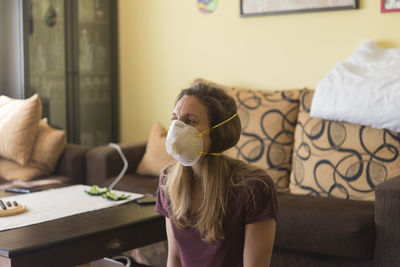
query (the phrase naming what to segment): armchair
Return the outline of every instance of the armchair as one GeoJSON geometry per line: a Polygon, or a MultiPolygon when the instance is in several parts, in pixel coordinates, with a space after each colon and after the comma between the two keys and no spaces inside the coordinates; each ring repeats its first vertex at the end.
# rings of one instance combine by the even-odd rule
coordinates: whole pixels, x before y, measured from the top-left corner
{"type": "Polygon", "coordinates": [[[381,266],[398,266],[400,259],[400,180],[400,176],[390,179],[378,186],[375,192],[375,229],[376,233],[375,256],[377,263],[381,266]]]}

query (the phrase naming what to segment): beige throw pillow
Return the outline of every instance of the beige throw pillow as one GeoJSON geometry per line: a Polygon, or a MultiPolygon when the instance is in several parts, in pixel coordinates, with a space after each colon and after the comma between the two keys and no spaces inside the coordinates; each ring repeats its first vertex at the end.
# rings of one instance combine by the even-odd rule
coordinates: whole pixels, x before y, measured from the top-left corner
{"type": "Polygon", "coordinates": [[[295,194],[301,194],[361,200],[373,200],[375,187],[380,183],[400,174],[400,133],[350,123],[312,118],[309,114],[314,91],[307,90],[302,92],[298,120],[295,132],[295,137],[293,153],[293,165],[290,180],[290,191],[295,194]]]}
{"type": "Polygon", "coordinates": [[[36,167],[23,166],[13,161],[6,159],[1,158],[0,161],[0,177],[10,181],[27,181],[32,179],[46,174],[46,173],[43,169],[35,168],[36,167]]]}
{"type": "Polygon", "coordinates": [[[171,163],[175,162],[172,156],[166,153],[165,142],[167,134],[167,130],[160,124],[156,123],[153,127],[150,133],[147,143],[146,147],[146,151],[141,161],[138,166],[137,171],[138,174],[145,175],[159,176],[162,170],[171,163]]]}
{"type": "Polygon", "coordinates": [[[32,151],[32,157],[26,166],[23,166],[13,161],[5,159],[0,159],[0,177],[9,180],[27,181],[37,177],[50,174],[54,170],[58,160],[66,144],[66,136],[65,131],[52,128],[48,124],[46,119],[42,119],[39,124],[39,128],[32,151]]]}
{"type": "Polygon", "coordinates": [[[17,162],[22,165],[26,165],[30,159],[34,141],[36,137],[40,118],[42,114],[42,105],[38,94],[36,94],[26,100],[17,99],[13,99],[3,95],[0,98],[0,157],[16,161],[17,162]]]}
{"type": "Polygon", "coordinates": [[[202,79],[198,79],[194,82],[203,82],[224,90],[235,99],[239,116],[242,124],[242,131],[241,136],[236,146],[223,153],[233,158],[240,159],[265,170],[272,178],[276,186],[278,191],[288,191],[289,183],[289,177],[291,169],[291,159],[294,131],[296,123],[298,111],[300,90],[296,89],[280,91],[261,91],[242,88],[231,87],[213,83],[202,79]]]}
{"type": "Polygon", "coordinates": [[[52,172],[55,168],[59,157],[63,151],[67,142],[66,138],[66,134],[64,130],[55,129],[48,125],[47,118],[40,120],[38,134],[34,146],[31,159],[29,166],[32,166],[46,170],[48,173],[52,172]]]}

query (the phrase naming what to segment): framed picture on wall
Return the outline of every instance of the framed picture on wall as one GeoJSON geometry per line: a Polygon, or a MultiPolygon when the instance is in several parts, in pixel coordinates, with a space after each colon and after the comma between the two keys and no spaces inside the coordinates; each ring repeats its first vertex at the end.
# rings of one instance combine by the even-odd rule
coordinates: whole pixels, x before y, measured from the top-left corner
{"type": "MultiPolygon", "coordinates": [[[[334,1],[330,0],[284,0],[286,1],[278,0],[240,0],[240,12],[241,16],[273,15],[280,14],[289,13],[310,12],[329,11],[349,9],[357,9],[357,0],[338,0],[334,1]]],[[[388,1],[400,1],[398,0],[385,0],[388,1]]]]}
{"type": "Polygon", "coordinates": [[[400,0],[381,0],[381,12],[400,12],[400,0]]]}

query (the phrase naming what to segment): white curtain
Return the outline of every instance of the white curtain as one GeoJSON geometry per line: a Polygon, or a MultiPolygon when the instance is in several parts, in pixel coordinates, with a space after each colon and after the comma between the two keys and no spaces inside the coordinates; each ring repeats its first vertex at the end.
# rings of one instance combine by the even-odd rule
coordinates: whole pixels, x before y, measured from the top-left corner
{"type": "Polygon", "coordinates": [[[23,45],[23,1],[25,0],[0,0],[0,95],[5,95],[16,98],[24,98],[24,68],[23,45]]]}

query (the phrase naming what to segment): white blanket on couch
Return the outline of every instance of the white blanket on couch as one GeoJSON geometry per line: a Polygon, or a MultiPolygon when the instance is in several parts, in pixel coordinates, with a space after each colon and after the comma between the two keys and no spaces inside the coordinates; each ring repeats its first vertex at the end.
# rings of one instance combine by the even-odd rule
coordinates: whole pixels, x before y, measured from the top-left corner
{"type": "Polygon", "coordinates": [[[390,49],[380,47],[371,41],[367,40],[360,44],[358,48],[353,52],[347,60],[339,62],[316,87],[311,107],[310,116],[318,118],[348,122],[371,126],[377,128],[384,128],[400,132],[400,48],[390,49]]]}

